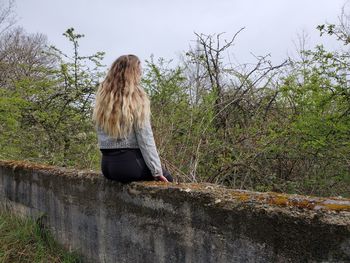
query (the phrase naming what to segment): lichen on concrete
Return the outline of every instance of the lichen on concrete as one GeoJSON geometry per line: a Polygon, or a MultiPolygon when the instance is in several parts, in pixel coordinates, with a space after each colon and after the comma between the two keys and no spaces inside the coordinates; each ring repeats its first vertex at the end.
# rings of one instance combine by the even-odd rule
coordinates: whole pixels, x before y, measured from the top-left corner
{"type": "MultiPolygon", "coordinates": [[[[208,183],[166,183],[158,181],[133,182],[132,184],[143,186],[149,190],[156,188],[163,189],[177,189],[190,195],[201,193],[211,195],[216,205],[225,202],[238,202],[250,204],[275,206],[289,208],[296,208],[312,210],[316,211],[321,210],[335,212],[350,212],[350,199],[339,197],[321,197],[271,192],[260,192],[238,189],[231,189],[226,187],[208,183]]],[[[43,171],[47,171],[54,175],[73,177],[92,179],[101,179],[101,173],[91,170],[81,170],[69,168],[65,168],[41,164],[33,163],[25,161],[4,160],[0,160],[0,166],[9,167],[13,169],[21,169],[43,171]]]]}

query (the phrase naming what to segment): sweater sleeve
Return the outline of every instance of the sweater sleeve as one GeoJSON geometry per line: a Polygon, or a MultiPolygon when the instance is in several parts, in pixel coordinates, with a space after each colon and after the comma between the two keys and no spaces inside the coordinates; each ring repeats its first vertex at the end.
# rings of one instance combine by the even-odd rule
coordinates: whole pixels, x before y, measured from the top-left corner
{"type": "Polygon", "coordinates": [[[137,128],[135,124],[134,127],[137,141],[143,157],[145,161],[146,164],[150,170],[153,176],[155,177],[163,175],[162,167],[161,166],[161,162],[158,154],[157,149],[154,138],[151,125],[150,120],[148,119],[145,124],[145,126],[141,128],[137,128]]]}

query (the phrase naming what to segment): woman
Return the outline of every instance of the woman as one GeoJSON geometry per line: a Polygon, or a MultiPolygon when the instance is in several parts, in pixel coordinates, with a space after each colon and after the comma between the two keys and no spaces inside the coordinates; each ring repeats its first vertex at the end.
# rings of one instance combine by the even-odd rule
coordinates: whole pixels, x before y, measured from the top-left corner
{"type": "Polygon", "coordinates": [[[166,182],[174,180],[167,170],[162,167],[155,143],[150,121],[150,102],[148,96],[140,85],[141,75],[141,63],[137,56],[133,55],[123,55],[114,61],[109,70],[106,77],[100,84],[96,96],[96,101],[93,113],[93,119],[97,130],[99,147],[102,153],[101,167],[103,175],[107,178],[125,183],[133,181],[148,180],[157,180],[166,182]]]}

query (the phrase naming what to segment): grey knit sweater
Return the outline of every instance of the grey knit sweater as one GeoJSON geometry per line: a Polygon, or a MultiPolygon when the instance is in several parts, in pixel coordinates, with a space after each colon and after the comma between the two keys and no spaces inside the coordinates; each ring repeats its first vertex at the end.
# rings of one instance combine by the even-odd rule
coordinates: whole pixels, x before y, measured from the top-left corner
{"type": "Polygon", "coordinates": [[[140,148],[143,157],[147,165],[151,172],[154,177],[158,176],[163,175],[160,158],[159,157],[154,139],[150,120],[147,120],[143,128],[137,128],[135,124],[132,131],[126,139],[117,139],[111,137],[107,134],[99,127],[97,127],[98,144],[100,149],[106,149],[129,148],[140,148]]]}

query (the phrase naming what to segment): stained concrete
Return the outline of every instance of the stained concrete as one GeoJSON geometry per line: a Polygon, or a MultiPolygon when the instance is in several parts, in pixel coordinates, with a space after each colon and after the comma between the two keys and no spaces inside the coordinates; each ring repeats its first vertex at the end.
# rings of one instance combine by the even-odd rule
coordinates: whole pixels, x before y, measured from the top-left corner
{"type": "Polygon", "coordinates": [[[77,250],[87,262],[206,262],[350,262],[350,199],[335,197],[324,198],[309,196],[281,194],[271,192],[263,193],[231,189],[211,184],[197,184],[150,182],[134,182],[126,185],[106,179],[99,173],[91,171],[82,171],[17,161],[0,161],[0,208],[10,210],[19,215],[32,217],[51,230],[56,240],[70,250],[77,250]]]}

